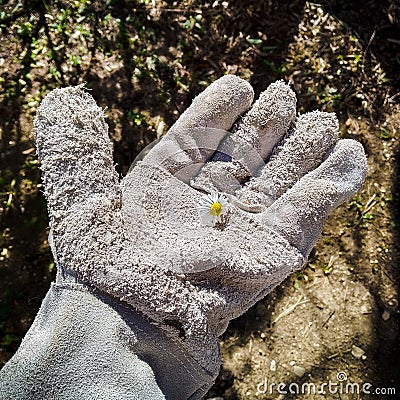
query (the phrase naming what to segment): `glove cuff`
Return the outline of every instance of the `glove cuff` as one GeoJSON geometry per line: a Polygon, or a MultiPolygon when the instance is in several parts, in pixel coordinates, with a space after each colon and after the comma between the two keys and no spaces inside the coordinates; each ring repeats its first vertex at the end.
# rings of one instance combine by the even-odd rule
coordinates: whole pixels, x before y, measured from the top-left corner
{"type": "Polygon", "coordinates": [[[179,343],[166,336],[164,332],[130,307],[103,294],[98,293],[81,284],[71,283],[57,283],[52,285],[32,326],[25,337],[18,351],[0,373],[0,399],[39,398],[45,400],[59,398],[67,400],[100,398],[136,400],[145,398],[150,400],[171,399],[200,399],[215,380],[187,354],[183,351],[179,343]]]}

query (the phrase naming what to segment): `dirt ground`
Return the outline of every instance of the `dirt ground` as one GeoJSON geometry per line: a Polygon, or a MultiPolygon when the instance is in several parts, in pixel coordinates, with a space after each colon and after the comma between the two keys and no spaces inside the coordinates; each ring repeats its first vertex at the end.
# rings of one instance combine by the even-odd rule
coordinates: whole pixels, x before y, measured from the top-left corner
{"type": "Polygon", "coordinates": [[[123,177],[138,152],[168,129],[196,95],[215,79],[226,73],[234,73],[250,81],[258,94],[276,79],[290,80],[298,96],[298,112],[317,109],[336,112],[340,120],[342,136],[362,141],[368,156],[368,177],[361,192],[331,215],[304,271],[291,277],[239,319],[232,322],[221,340],[224,366],[207,399],[396,399],[400,392],[399,309],[399,234],[400,26],[400,7],[398,1],[324,1],[318,4],[297,0],[240,1],[234,0],[208,2],[193,0],[179,2],[154,0],[120,1],[77,1],[0,0],[0,235],[0,367],[12,356],[30,325],[55,274],[55,268],[47,242],[48,222],[32,135],[32,120],[40,100],[53,88],[85,82],[100,105],[106,108],[118,171],[123,177]]]}

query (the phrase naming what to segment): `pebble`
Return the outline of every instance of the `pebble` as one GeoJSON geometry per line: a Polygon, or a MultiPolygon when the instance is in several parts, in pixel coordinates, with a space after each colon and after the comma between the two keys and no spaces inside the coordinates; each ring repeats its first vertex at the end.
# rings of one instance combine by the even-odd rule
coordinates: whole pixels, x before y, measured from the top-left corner
{"type": "Polygon", "coordinates": [[[382,318],[384,321],[388,321],[389,320],[391,315],[390,314],[389,312],[385,310],[382,314],[382,318]]]}
{"type": "Polygon", "coordinates": [[[358,359],[360,359],[365,353],[365,351],[359,347],[353,345],[351,352],[354,357],[358,359]]]}
{"type": "Polygon", "coordinates": [[[299,377],[303,377],[306,371],[305,368],[304,368],[300,366],[295,365],[293,369],[294,373],[299,377]]]}
{"type": "Polygon", "coordinates": [[[272,372],[276,371],[276,362],[275,360],[271,360],[270,367],[270,371],[272,371],[272,372]]]}

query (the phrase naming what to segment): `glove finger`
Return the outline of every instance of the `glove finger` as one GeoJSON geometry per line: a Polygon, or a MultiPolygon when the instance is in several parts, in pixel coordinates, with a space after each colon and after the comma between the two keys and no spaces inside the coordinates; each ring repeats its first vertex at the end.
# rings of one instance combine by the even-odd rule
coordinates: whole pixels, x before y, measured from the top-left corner
{"type": "Polygon", "coordinates": [[[293,130],[290,130],[282,142],[274,149],[273,153],[265,166],[259,171],[258,176],[252,178],[243,188],[239,189],[236,194],[240,201],[249,205],[262,204],[269,207],[275,200],[281,196],[300,179],[305,175],[320,165],[327,153],[337,141],[339,136],[339,123],[334,113],[328,113],[315,111],[303,115],[299,117],[293,130]]]}
{"type": "Polygon", "coordinates": [[[39,107],[34,122],[34,133],[36,137],[37,149],[41,163],[42,175],[51,223],[53,227],[74,207],[80,208],[90,202],[95,202],[105,198],[118,204],[120,195],[120,191],[117,174],[114,167],[112,149],[112,145],[108,136],[108,127],[104,119],[104,112],[96,103],[92,96],[83,89],[83,84],[79,86],[53,90],[44,98],[39,107]]]}
{"type": "Polygon", "coordinates": [[[198,96],[194,100],[192,104],[181,116],[165,136],[148,154],[143,160],[146,164],[150,164],[162,166],[173,174],[185,169],[184,180],[188,180],[193,176],[197,174],[203,164],[210,158],[217,148],[220,142],[228,132],[239,115],[249,109],[253,100],[254,93],[250,84],[241,78],[231,75],[226,75],[213,83],[198,96]]]}
{"type": "Polygon", "coordinates": [[[325,221],[329,212],[355,194],[361,187],[365,178],[367,167],[367,163],[364,149],[359,142],[349,139],[343,139],[336,144],[327,159],[317,168],[305,176],[267,209],[262,216],[263,223],[284,237],[304,255],[308,255],[320,235],[325,221]]]}
{"type": "Polygon", "coordinates": [[[248,113],[236,124],[231,134],[227,135],[221,143],[211,162],[207,163],[193,181],[192,186],[209,192],[214,191],[220,191],[233,194],[249,177],[254,175],[264,164],[264,160],[269,157],[274,147],[282,138],[295,118],[296,112],[296,98],[294,93],[287,84],[282,81],[277,81],[269,86],[260,96],[248,113]]]}

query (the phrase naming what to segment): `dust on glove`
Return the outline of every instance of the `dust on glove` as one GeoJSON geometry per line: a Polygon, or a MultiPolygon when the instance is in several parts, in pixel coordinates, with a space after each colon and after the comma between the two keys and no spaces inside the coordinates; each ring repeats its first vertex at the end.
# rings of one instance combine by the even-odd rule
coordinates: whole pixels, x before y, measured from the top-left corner
{"type": "Polygon", "coordinates": [[[253,91],[250,85],[238,77],[227,75],[216,81],[198,96],[165,136],[120,183],[114,168],[110,143],[103,112],[82,86],[56,90],[47,95],[37,111],[35,131],[50,219],[54,255],[63,279],[75,281],[105,293],[127,304],[158,326],[208,373],[210,386],[218,373],[220,364],[217,337],[223,333],[229,321],[243,313],[289,275],[303,266],[309,253],[319,236],[328,213],[360,189],[365,176],[366,160],[362,145],[352,140],[338,140],[338,122],[333,114],[314,112],[296,118],[296,96],[284,82],[273,83],[252,107],[253,91]],[[209,200],[206,193],[212,193],[216,201],[211,201],[210,212],[216,222],[209,227],[199,215],[209,200]],[[223,202],[225,210],[218,209],[223,202]]]}

